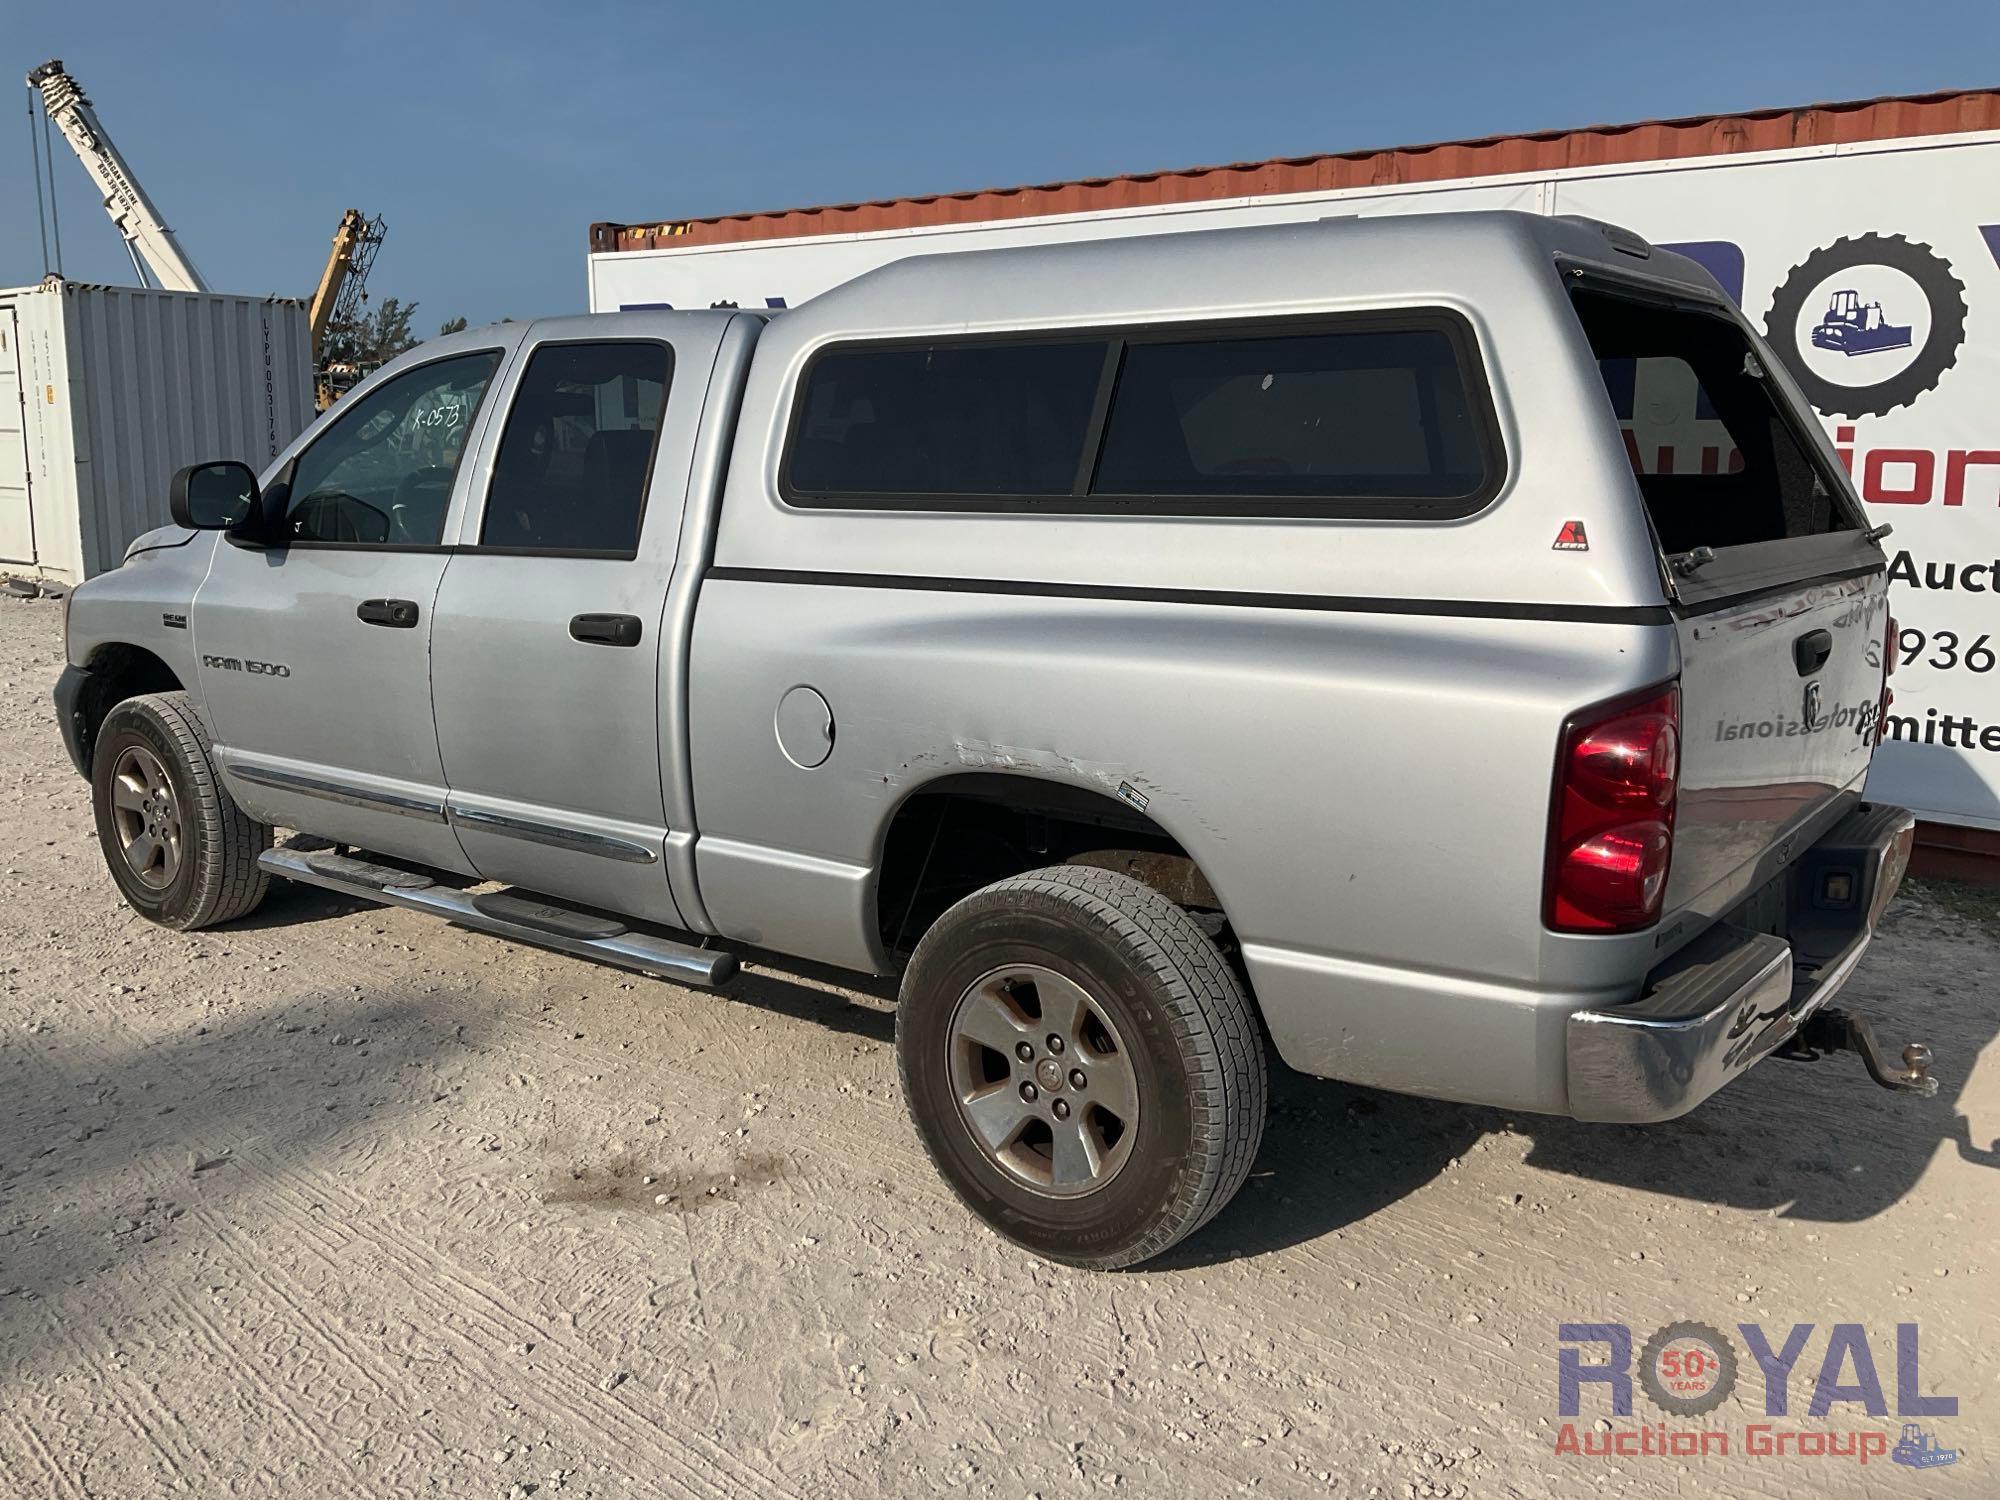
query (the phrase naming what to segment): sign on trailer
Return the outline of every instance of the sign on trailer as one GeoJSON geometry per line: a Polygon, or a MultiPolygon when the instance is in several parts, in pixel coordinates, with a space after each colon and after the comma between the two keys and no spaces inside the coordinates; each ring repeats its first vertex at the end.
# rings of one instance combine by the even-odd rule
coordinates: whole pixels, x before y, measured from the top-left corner
{"type": "MultiPolygon", "coordinates": [[[[1875,761],[1868,790],[1929,820],[2000,832],[2000,374],[2000,112],[1999,90],[1326,158],[1000,192],[640,226],[595,225],[588,267],[591,309],[793,306],[858,274],[910,255],[1347,216],[1496,209],[1586,216],[1622,225],[1705,265],[1788,362],[1815,404],[1876,523],[1891,523],[1892,597],[1902,647],[1888,736],[1875,761]],[[1323,180],[1396,178],[1385,185],[1270,191],[1316,175],[1323,180]]],[[[1699,473],[1732,464],[1733,446],[1692,389],[1676,389],[1667,370],[1644,370],[1614,397],[1636,469],[1699,473]]]]}

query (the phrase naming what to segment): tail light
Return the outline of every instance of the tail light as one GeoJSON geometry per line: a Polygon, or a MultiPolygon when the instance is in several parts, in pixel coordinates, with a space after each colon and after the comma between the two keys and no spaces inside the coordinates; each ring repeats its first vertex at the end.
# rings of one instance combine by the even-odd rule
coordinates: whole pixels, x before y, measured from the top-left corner
{"type": "Polygon", "coordinates": [[[1629,932],[1651,926],[1660,915],[1672,850],[1679,758],[1679,688],[1673,684],[1589,708],[1568,720],[1563,735],[1552,804],[1544,910],[1545,924],[1557,931],[1585,933],[1629,932]]]}

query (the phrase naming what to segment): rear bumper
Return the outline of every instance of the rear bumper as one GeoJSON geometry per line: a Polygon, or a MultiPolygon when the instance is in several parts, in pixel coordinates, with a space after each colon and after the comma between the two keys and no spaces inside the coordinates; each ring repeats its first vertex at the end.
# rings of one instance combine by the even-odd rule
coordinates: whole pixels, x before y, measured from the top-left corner
{"type": "Polygon", "coordinates": [[[1577,1011],[1570,1016],[1566,1035],[1570,1114],[1589,1121],[1652,1122],[1682,1115],[1781,1044],[1849,979],[1906,871],[1914,838],[1915,819],[1906,809],[1864,803],[1797,859],[1786,873],[1786,938],[1719,923],[1650,977],[1645,995],[1630,1004],[1577,1011]]]}

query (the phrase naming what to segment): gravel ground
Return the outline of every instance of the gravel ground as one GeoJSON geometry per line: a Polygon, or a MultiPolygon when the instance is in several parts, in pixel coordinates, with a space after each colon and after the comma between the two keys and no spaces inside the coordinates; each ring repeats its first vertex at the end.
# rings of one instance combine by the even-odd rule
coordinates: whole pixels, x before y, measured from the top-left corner
{"type": "MultiPolygon", "coordinates": [[[[46,696],[61,663],[56,605],[0,601],[0,1492],[10,1495],[834,1496],[851,1494],[1465,1496],[1994,1494],[2000,1203],[2000,918],[1981,895],[1912,886],[1851,987],[1855,1003],[1935,1046],[1942,1097],[1912,1102],[1868,1086],[1855,1059],[1761,1067],[1684,1121],[1639,1131],[1407,1100],[1284,1074],[1258,1169],[1236,1204],[1164,1264],[1110,1276],[1055,1269],[1003,1244],[961,1211],[929,1168],[898,1100],[887,996],[792,966],[753,964],[728,998],[687,991],[292,886],[231,928],[186,936],[149,926],[116,901],[46,696]],[[1960,1461],[1921,1474],[1877,1459],[1744,1455],[1764,1386],[1746,1351],[1736,1395],[1696,1426],[1733,1434],[1729,1457],[1589,1457],[1558,1452],[1557,1325],[1622,1321],[1635,1338],[1684,1317],[1720,1327],[1816,1325],[1791,1381],[1790,1431],[1896,1432],[1895,1324],[1921,1326],[1921,1391],[1957,1395],[1959,1415],[1924,1420],[1960,1461]],[[1865,1324],[1890,1411],[1804,1415],[1833,1323],[1865,1324]]],[[[1579,1431],[1602,1440],[1603,1388],[1587,1386],[1579,1431]]],[[[1642,1394],[1624,1432],[1661,1420],[1642,1394]]]]}

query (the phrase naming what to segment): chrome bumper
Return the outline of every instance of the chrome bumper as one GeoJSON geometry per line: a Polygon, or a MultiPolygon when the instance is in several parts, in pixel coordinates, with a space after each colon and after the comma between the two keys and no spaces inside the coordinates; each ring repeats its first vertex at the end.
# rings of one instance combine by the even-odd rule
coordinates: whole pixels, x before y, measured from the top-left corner
{"type": "Polygon", "coordinates": [[[1718,923],[1649,978],[1647,992],[1631,1004],[1575,1012],[1567,1023],[1567,1063],[1570,1112],[1576,1119],[1648,1123],[1682,1115],[1781,1044],[1849,979],[1908,866],[1916,822],[1907,809],[1864,803],[1800,856],[1786,872],[1787,938],[1718,923]]]}

